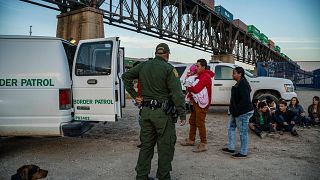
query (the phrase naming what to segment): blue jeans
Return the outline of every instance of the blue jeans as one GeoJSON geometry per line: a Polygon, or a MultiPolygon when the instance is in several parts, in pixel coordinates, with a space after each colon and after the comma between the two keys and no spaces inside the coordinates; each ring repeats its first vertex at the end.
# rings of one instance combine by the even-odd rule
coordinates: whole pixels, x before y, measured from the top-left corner
{"type": "Polygon", "coordinates": [[[248,153],[248,144],[249,140],[248,131],[248,126],[249,120],[252,116],[253,115],[253,111],[248,112],[237,117],[233,117],[232,115],[229,116],[228,129],[228,149],[231,150],[235,150],[236,142],[236,128],[238,128],[240,132],[240,139],[241,143],[240,154],[245,155],[249,154],[248,153]]]}

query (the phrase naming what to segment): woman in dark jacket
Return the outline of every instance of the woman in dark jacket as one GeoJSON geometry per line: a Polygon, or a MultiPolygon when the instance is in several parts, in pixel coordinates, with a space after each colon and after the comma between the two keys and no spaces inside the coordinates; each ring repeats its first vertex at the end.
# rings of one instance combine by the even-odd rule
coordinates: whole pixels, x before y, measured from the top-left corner
{"type": "Polygon", "coordinates": [[[318,96],[314,96],[313,99],[313,103],[308,107],[308,111],[309,117],[311,122],[309,122],[313,125],[317,125],[316,124],[320,125],[320,100],[319,102],[320,98],[318,96]]]}
{"type": "Polygon", "coordinates": [[[253,114],[253,106],[251,102],[250,97],[251,88],[246,78],[245,77],[245,73],[243,67],[236,67],[233,71],[233,79],[238,82],[232,87],[231,92],[231,96],[229,109],[230,115],[229,114],[228,133],[228,147],[222,149],[224,152],[233,153],[235,152],[236,138],[236,128],[238,128],[240,132],[240,137],[241,145],[240,152],[231,156],[234,158],[246,158],[248,151],[248,126],[249,120],[253,114]]]}
{"type": "Polygon", "coordinates": [[[309,121],[307,117],[305,117],[305,113],[303,108],[299,103],[299,101],[297,97],[293,97],[291,100],[289,105],[288,108],[290,110],[296,114],[296,118],[294,119],[295,123],[303,127],[308,126],[308,127],[310,126],[309,121]]]}

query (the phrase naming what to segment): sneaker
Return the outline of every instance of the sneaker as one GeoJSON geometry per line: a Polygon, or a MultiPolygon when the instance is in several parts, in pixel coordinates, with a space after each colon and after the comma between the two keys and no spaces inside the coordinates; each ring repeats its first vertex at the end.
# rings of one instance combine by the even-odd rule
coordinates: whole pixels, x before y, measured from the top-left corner
{"type": "Polygon", "coordinates": [[[266,135],[271,138],[276,138],[280,136],[274,132],[271,132],[266,135]]]}
{"type": "Polygon", "coordinates": [[[259,136],[261,139],[265,138],[267,134],[263,132],[261,132],[259,136]]]}
{"type": "Polygon", "coordinates": [[[292,130],[294,131],[291,131],[291,134],[294,136],[298,136],[298,134],[296,130],[292,130]]]}
{"type": "Polygon", "coordinates": [[[312,127],[309,125],[306,126],[308,130],[309,129],[312,127]]]}
{"type": "Polygon", "coordinates": [[[207,145],[208,144],[200,143],[193,151],[192,149],[193,152],[198,153],[203,152],[208,150],[207,145]]]}
{"type": "Polygon", "coordinates": [[[247,158],[247,155],[243,155],[243,154],[238,153],[233,155],[232,154],[232,158],[237,159],[243,159],[247,158]]]}
{"type": "Polygon", "coordinates": [[[283,131],[279,131],[279,134],[282,135],[285,133],[283,131]]]}
{"type": "Polygon", "coordinates": [[[185,140],[180,143],[180,145],[185,146],[194,146],[194,143],[196,142],[189,140],[191,139],[187,138],[185,140]]]}
{"type": "Polygon", "coordinates": [[[230,150],[227,148],[222,148],[222,151],[226,153],[233,153],[231,154],[235,153],[235,150],[230,150]]]}

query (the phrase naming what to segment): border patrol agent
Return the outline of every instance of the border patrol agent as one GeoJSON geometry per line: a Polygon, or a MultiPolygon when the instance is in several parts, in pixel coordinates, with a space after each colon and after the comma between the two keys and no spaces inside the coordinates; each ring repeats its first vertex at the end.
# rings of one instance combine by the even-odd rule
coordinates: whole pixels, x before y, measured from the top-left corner
{"type": "Polygon", "coordinates": [[[183,126],[186,122],[185,102],[178,74],[176,70],[172,65],[168,63],[170,50],[167,44],[161,43],[156,47],[155,58],[142,63],[132,68],[123,74],[122,77],[127,92],[142,105],[141,116],[141,128],[140,135],[142,146],[140,150],[137,164],[135,169],[137,173],[136,180],[144,180],[153,179],[148,177],[151,167],[151,161],[153,157],[155,144],[157,144],[158,160],[157,178],[160,180],[167,180],[171,179],[170,174],[172,167],[171,163],[173,159],[176,140],[176,135],[175,124],[179,116],[180,118],[180,125],[183,126]],[[133,80],[139,79],[141,84],[141,97],[139,97],[133,86],[133,80]]]}

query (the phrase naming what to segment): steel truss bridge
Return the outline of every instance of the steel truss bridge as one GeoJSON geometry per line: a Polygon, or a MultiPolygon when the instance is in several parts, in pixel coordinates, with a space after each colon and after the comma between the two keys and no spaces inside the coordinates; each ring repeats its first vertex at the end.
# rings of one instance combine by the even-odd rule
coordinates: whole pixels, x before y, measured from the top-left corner
{"type": "Polygon", "coordinates": [[[232,54],[236,60],[248,64],[254,65],[259,61],[266,61],[287,62],[294,68],[299,66],[292,61],[283,57],[277,52],[262,43],[249,34],[235,26],[233,24],[217,14],[212,10],[198,0],[20,0],[22,1],[62,12],[67,12],[85,7],[93,7],[101,10],[104,14],[104,23],[122,28],[183,45],[211,53],[215,55],[232,54]]]}

